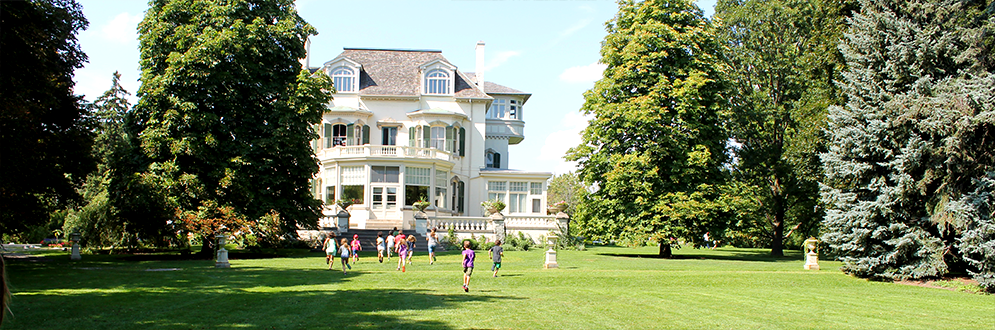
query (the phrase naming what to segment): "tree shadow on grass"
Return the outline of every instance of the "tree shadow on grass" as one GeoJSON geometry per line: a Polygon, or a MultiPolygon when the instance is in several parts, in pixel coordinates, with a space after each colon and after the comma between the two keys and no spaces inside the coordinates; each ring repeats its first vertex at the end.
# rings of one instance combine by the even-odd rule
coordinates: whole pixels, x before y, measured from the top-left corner
{"type": "Polygon", "coordinates": [[[795,262],[802,259],[802,253],[799,251],[784,251],[785,256],[781,257],[771,256],[769,251],[717,251],[709,252],[693,250],[675,252],[671,258],[665,258],[657,254],[650,253],[646,254],[636,253],[597,253],[598,255],[619,257],[661,259],[686,260],[713,260],[736,261],[778,262],[795,262]]]}
{"type": "Polygon", "coordinates": [[[233,327],[259,329],[386,328],[445,329],[454,327],[443,320],[418,320],[420,311],[447,309],[459,310],[469,303],[524,299],[518,297],[482,292],[465,293],[454,290],[397,289],[372,289],[344,290],[342,284],[366,275],[361,271],[348,272],[307,269],[290,270],[255,267],[224,269],[190,267],[174,271],[147,272],[141,269],[127,268],[92,270],[67,269],[30,274],[30,281],[23,276],[31,266],[21,262],[12,273],[18,277],[15,293],[14,317],[4,324],[4,329],[33,329],[56,328],[91,329],[117,328],[128,329],[208,329],[233,327]]]}

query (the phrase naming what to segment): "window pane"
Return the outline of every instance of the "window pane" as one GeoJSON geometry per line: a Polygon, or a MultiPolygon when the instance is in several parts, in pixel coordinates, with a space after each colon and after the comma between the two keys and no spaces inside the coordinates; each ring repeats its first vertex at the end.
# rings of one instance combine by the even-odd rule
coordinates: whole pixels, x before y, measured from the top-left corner
{"type": "Polygon", "coordinates": [[[372,200],[373,203],[372,208],[375,209],[382,209],[383,207],[383,188],[381,187],[372,187],[373,191],[372,200]]]}
{"type": "Polygon", "coordinates": [[[542,193],[542,183],[538,182],[534,182],[530,183],[530,194],[535,195],[541,195],[542,193]]]}
{"type": "Polygon", "coordinates": [[[446,187],[447,183],[446,179],[448,175],[448,173],[444,171],[436,171],[436,175],[435,184],[438,187],[446,187]]]}
{"type": "Polygon", "coordinates": [[[430,185],[430,168],[406,167],[406,176],[405,183],[409,185],[421,185],[426,186],[430,185]]]}
{"type": "Polygon", "coordinates": [[[352,184],[366,184],[366,175],[364,166],[343,166],[341,174],[341,182],[343,185],[352,184]]]}
{"type": "Polygon", "coordinates": [[[388,210],[392,209],[396,209],[397,203],[397,188],[392,187],[388,187],[387,189],[386,187],[386,207],[388,210]]]}
{"type": "Polygon", "coordinates": [[[370,182],[399,183],[399,167],[393,166],[372,166],[371,169],[372,173],[370,182]]]}
{"type": "Polygon", "coordinates": [[[412,205],[423,197],[424,197],[424,200],[427,200],[428,190],[428,186],[421,186],[405,185],[405,205],[412,205]]]}
{"type": "Polygon", "coordinates": [[[539,199],[532,199],[532,213],[541,213],[541,200],[539,199]]]}
{"type": "Polygon", "coordinates": [[[358,204],[364,204],[365,188],[363,185],[344,185],[343,188],[343,200],[356,200],[358,204]]]}
{"type": "Polygon", "coordinates": [[[489,181],[488,184],[488,191],[505,191],[506,189],[506,182],[504,181],[489,181]]]}
{"type": "Polygon", "coordinates": [[[445,150],[445,127],[431,127],[431,147],[440,150],[445,150]]]}
{"type": "Polygon", "coordinates": [[[515,192],[524,192],[528,191],[528,183],[526,182],[511,182],[510,185],[510,191],[515,192]]]}
{"type": "Polygon", "coordinates": [[[447,192],[446,188],[442,187],[437,187],[436,189],[435,204],[437,207],[442,208],[446,208],[446,192],[447,192]]]}

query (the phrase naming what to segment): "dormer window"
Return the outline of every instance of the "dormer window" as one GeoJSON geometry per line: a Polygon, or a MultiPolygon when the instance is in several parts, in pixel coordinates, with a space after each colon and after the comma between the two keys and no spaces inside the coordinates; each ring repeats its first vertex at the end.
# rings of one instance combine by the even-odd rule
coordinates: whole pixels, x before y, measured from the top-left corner
{"type": "Polygon", "coordinates": [[[357,79],[356,78],[355,70],[347,67],[337,67],[330,73],[337,92],[355,92],[357,79]]]}
{"type": "Polygon", "coordinates": [[[425,88],[425,94],[451,94],[450,81],[450,75],[447,71],[440,69],[436,69],[428,72],[425,76],[425,80],[424,84],[425,88]]]}

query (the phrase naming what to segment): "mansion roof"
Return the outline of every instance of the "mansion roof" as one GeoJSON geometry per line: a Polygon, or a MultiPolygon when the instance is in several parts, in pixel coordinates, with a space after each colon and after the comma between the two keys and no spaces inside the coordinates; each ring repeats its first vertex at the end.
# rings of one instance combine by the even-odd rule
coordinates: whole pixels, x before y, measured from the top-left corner
{"type": "MultiPolygon", "coordinates": [[[[356,62],[362,66],[359,76],[359,95],[394,96],[420,96],[421,80],[420,67],[424,64],[438,60],[456,68],[438,50],[407,50],[385,49],[345,48],[342,53],[328,63],[334,62],[343,58],[356,62]]],[[[508,87],[485,81],[485,89],[487,93],[482,92],[473,82],[475,77],[472,73],[468,74],[457,69],[454,79],[454,97],[459,98],[468,98],[491,99],[486,93],[501,94],[514,94],[531,95],[508,87]]]]}

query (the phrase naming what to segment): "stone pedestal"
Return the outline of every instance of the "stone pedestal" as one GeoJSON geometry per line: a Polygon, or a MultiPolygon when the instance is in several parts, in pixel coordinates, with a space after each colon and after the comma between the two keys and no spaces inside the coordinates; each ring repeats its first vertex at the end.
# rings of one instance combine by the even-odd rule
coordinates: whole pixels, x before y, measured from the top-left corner
{"type": "Polygon", "coordinates": [[[419,234],[425,234],[428,232],[427,223],[427,214],[421,211],[417,211],[414,213],[415,227],[415,232],[419,234]]]}
{"type": "Polygon", "coordinates": [[[493,229],[496,239],[500,240],[504,242],[506,238],[506,227],[504,218],[503,214],[497,212],[491,214],[490,217],[493,227],[493,229]]]}
{"type": "Polygon", "coordinates": [[[225,248],[226,241],[226,237],[221,234],[217,235],[218,248],[215,267],[218,268],[230,268],[231,266],[228,259],[228,252],[225,248]]]}
{"type": "Polygon", "coordinates": [[[569,223],[570,219],[569,215],[561,211],[555,215],[557,223],[562,235],[569,235],[569,223]]]}
{"type": "Polygon", "coordinates": [[[558,264],[556,258],[556,251],[554,250],[555,244],[556,236],[548,236],[549,245],[549,249],[545,252],[545,256],[544,269],[558,268],[558,264]]]}
{"type": "Polygon", "coordinates": [[[806,262],[804,265],[804,269],[809,270],[819,270],[817,249],[818,245],[818,240],[813,237],[806,240],[803,244],[805,251],[806,258],[806,262]]]}
{"type": "Polygon", "coordinates": [[[811,252],[806,254],[806,262],[804,265],[804,269],[809,270],[817,270],[821,269],[818,263],[818,254],[814,252],[811,252]]]}
{"type": "Polygon", "coordinates": [[[337,215],[338,220],[337,223],[337,227],[340,237],[344,233],[348,232],[350,215],[346,210],[340,210],[337,215]]]}
{"type": "Polygon", "coordinates": [[[71,260],[81,260],[80,249],[80,235],[77,231],[71,234],[71,239],[72,244],[71,251],[71,260]]]}

